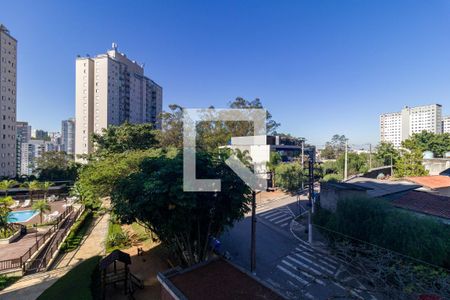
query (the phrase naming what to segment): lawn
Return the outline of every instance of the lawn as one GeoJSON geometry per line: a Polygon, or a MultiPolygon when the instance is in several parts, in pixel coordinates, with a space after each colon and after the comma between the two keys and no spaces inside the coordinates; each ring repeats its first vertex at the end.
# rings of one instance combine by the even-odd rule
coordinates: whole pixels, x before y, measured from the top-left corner
{"type": "Polygon", "coordinates": [[[97,272],[97,268],[100,258],[98,255],[82,262],[58,280],[36,299],[41,300],[58,300],[62,299],[67,300],[77,300],[81,299],[86,300],[94,299],[93,293],[98,295],[100,284],[100,276],[97,272]]]}

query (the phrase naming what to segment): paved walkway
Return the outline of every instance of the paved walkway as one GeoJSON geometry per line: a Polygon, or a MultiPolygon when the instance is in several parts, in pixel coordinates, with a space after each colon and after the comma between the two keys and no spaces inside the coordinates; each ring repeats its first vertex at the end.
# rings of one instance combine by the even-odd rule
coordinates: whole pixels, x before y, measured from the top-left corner
{"type": "Polygon", "coordinates": [[[0,300],[6,299],[11,300],[34,300],[57,280],[69,271],[74,266],[79,262],[96,255],[103,255],[105,251],[105,244],[108,228],[109,218],[109,214],[106,214],[96,219],[92,225],[88,234],[83,241],[80,247],[76,250],[66,254],[56,262],[56,268],[53,270],[24,277],[11,286],[0,292],[0,300]]]}

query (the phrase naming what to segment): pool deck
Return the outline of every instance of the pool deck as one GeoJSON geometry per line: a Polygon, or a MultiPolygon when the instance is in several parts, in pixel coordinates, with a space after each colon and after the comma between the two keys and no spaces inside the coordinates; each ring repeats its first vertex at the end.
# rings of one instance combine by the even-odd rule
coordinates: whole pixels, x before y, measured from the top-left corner
{"type": "MultiPolygon", "coordinates": [[[[3,245],[0,245],[0,260],[5,260],[18,258],[25,254],[32,245],[36,242],[36,238],[40,238],[49,229],[49,225],[44,227],[38,227],[38,232],[28,233],[12,243],[3,245]]],[[[51,207],[51,212],[57,211],[61,213],[66,209],[62,206],[65,204],[65,201],[56,201],[49,203],[51,207]]],[[[37,214],[28,221],[19,223],[28,226],[35,224],[40,224],[40,219],[39,214],[37,214]]],[[[26,208],[22,208],[14,209],[13,212],[18,211],[31,210],[31,206],[26,208]]]]}
{"type": "MultiPolygon", "coordinates": [[[[57,210],[60,214],[61,213],[66,209],[63,206],[66,202],[61,200],[62,201],[58,201],[50,202],[49,203],[51,207],[51,212],[48,213],[51,213],[57,210]]],[[[38,213],[26,222],[16,222],[24,225],[28,225],[39,224],[40,222],[40,218],[38,213]]],[[[12,212],[14,212],[32,210],[31,204],[29,207],[23,208],[17,208],[12,210],[12,212]]],[[[38,201],[36,200],[38,199],[34,200],[32,201],[38,201]]],[[[23,203],[22,201],[21,204],[23,203]]]]}

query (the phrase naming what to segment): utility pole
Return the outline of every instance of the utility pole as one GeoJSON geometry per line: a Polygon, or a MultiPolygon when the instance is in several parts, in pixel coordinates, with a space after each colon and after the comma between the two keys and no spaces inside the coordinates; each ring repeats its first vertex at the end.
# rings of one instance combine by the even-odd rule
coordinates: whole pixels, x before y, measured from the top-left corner
{"type": "Polygon", "coordinates": [[[372,169],[372,145],[373,144],[369,143],[369,169],[372,169]]]}
{"type": "MultiPolygon", "coordinates": [[[[302,170],[302,174],[303,176],[304,164],[304,141],[306,140],[302,139],[301,148],[301,160],[302,170]]],[[[303,179],[305,178],[302,178],[302,192],[304,188],[304,181],[303,179]]]]}
{"type": "Polygon", "coordinates": [[[252,190],[252,205],[251,210],[252,208],[251,225],[251,255],[250,253],[251,259],[251,263],[250,267],[251,271],[252,274],[256,274],[256,192],[252,190]]]}
{"type": "Polygon", "coordinates": [[[393,167],[393,155],[391,152],[390,157],[390,163],[391,167],[390,165],[391,169],[391,176],[392,178],[394,174],[393,167]]]}
{"type": "Polygon", "coordinates": [[[344,180],[347,180],[348,174],[348,139],[346,139],[345,146],[345,157],[344,174],[344,180]]]}
{"type": "Polygon", "coordinates": [[[310,155],[309,160],[309,187],[308,185],[309,191],[309,200],[311,205],[311,209],[308,214],[308,242],[312,245],[313,238],[312,233],[313,228],[312,227],[312,215],[314,212],[314,173],[315,151],[310,155]]]}

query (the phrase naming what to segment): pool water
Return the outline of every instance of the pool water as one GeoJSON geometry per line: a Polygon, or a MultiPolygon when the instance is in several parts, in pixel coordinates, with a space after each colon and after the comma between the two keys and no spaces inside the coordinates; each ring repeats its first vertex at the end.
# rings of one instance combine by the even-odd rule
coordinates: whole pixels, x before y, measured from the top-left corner
{"type": "Polygon", "coordinates": [[[32,210],[23,210],[25,211],[20,211],[10,212],[8,216],[8,221],[9,223],[16,222],[26,222],[37,214],[39,212],[32,210]]]}

